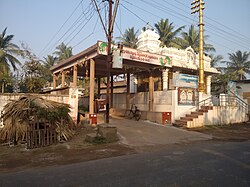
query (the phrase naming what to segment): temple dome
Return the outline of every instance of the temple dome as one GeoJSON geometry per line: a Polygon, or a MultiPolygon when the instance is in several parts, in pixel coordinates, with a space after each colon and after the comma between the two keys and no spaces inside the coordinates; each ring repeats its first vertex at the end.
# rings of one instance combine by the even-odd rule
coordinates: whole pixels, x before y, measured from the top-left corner
{"type": "Polygon", "coordinates": [[[145,30],[141,30],[141,32],[139,36],[138,35],[137,49],[154,53],[158,53],[159,51],[159,47],[160,43],[159,39],[160,37],[156,32],[155,30],[151,29],[147,29],[144,31],[145,30]]]}

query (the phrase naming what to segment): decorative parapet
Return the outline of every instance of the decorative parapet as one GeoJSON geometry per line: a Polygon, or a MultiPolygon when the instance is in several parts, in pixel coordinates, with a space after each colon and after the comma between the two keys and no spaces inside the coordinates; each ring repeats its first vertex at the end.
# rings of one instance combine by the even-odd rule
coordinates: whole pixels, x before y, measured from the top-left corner
{"type": "MultiPolygon", "coordinates": [[[[190,47],[186,48],[185,50],[174,48],[169,48],[165,47],[160,49],[160,54],[173,57],[172,58],[172,66],[180,67],[190,69],[197,70],[199,65],[199,54],[196,54],[192,48],[190,47]]],[[[211,67],[210,62],[211,62],[211,58],[207,56],[204,56],[204,70],[207,72],[216,73],[220,73],[216,69],[211,67]]]]}

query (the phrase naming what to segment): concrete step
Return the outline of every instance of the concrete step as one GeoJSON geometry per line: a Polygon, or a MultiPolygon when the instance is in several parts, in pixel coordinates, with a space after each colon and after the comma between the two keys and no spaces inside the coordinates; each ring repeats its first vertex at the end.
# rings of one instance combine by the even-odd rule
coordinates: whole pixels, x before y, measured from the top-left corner
{"type": "Polygon", "coordinates": [[[209,110],[213,110],[213,106],[201,106],[201,109],[209,110]]]}
{"type": "Polygon", "coordinates": [[[207,112],[209,111],[206,109],[199,109],[198,112],[208,113],[207,112]]]}
{"type": "Polygon", "coordinates": [[[196,112],[191,112],[191,114],[198,115],[203,115],[204,112],[198,111],[194,111],[196,112]]]}
{"type": "Polygon", "coordinates": [[[177,123],[173,123],[172,125],[179,128],[184,128],[188,126],[186,125],[177,123]]]}
{"type": "Polygon", "coordinates": [[[198,118],[199,115],[193,114],[186,114],[186,117],[198,118]]]}
{"type": "Polygon", "coordinates": [[[181,120],[175,120],[175,123],[180,124],[186,125],[188,120],[184,120],[180,119],[181,120]]]}
{"type": "Polygon", "coordinates": [[[180,120],[193,121],[194,118],[196,118],[192,116],[190,117],[181,117],[180,120]]]}

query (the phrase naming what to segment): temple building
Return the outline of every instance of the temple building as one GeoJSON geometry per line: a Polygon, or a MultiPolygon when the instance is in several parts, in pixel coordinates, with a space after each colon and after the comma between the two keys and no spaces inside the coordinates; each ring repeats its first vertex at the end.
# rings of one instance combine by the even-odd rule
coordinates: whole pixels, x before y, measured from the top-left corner
{"type": "MultiPolygon", "coordinates": [[[[134,103],[142,112],[141,119],[146,119],[164,124],[165,122],[172,123],[178,120],[186,114],[196,110],[198,105],[201,101],[211,97],[211,77],[219,72],[210,65],[211,60],[209,56],[204,56],[205,92],[198,95],[198,77],[199,55],[190,47],[184,50],[174,48],[160,47],[159,35],[152,29],[142,30],[138,38],[137,49],[134,49],[118,45],[112,45],[113,57],[112,67],[110,67],[110,109],[111,113],[122,114],[134,103]],[[123,75],[125,84],[116,87],[115,76],[123,75]],[[120,92],[114,91],[119,88],[120,92]],[[166,113],[168,116],[163,117],[166,113]]],[[[51,68],[53,76],[54,88],[57,88],[59,78],[63,88],[66,84],[66,77],[73,77],[73,82],[67,84],[71,86],[71,102],[75,109],[72,112],[73,118],[77,118],[77,106],[84,103],[89,110],[89,114],[95,114],[95,99],[100,98],[105,98],[105,92],[101,91],[101,84],[107,75],[107,43],[99,41],[97,43],[85,50],[59,63],[51,68]],[[89,79],[90,85],[88,89],[89,96],[83,103],[78,97],[77,82],[80,77],[89,79]]]]}

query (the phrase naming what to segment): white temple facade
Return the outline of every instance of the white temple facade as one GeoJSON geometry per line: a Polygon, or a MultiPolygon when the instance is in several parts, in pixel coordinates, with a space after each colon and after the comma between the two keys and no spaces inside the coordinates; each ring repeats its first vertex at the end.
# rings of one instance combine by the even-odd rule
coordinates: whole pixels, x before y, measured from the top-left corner
{"type": "MultiPolygon", "coordinates": [[[[173,81],[175,82],[169,83],[169,77],[170,69],[172,69],[172,75],[175,79],[181,73],[195,75],[198,79],[199,58],[199,54],[194,52],[194,50],[190,47],[186,48],[185,50],[181,49],[174,48],[160,47],[160,43],[161,43],[159,39],[160,37],[156,31],[152,29],[147,29],[146,31],[142,30],[138,38],[137,49],[166,56],[165,63],[169,63],[171,66],[171,68],[167,68],[162,71],[163,90],[168,90],[170,85],[177,87],[176,82],[179,82],[175,80],[173,81]]],[[[209,96],[211,95],[211,74],[218,74],[217,69],[211,67],[210,63],[212,59],[208,56],[204,55],[204,69],[206,77],[205,76],[206,90],[206,95],[209,96]]],[[[188,85],[178,85],[186,87],[188,85]]],[[[197,88],[198,84],[193,88],[197,88]]]]}

